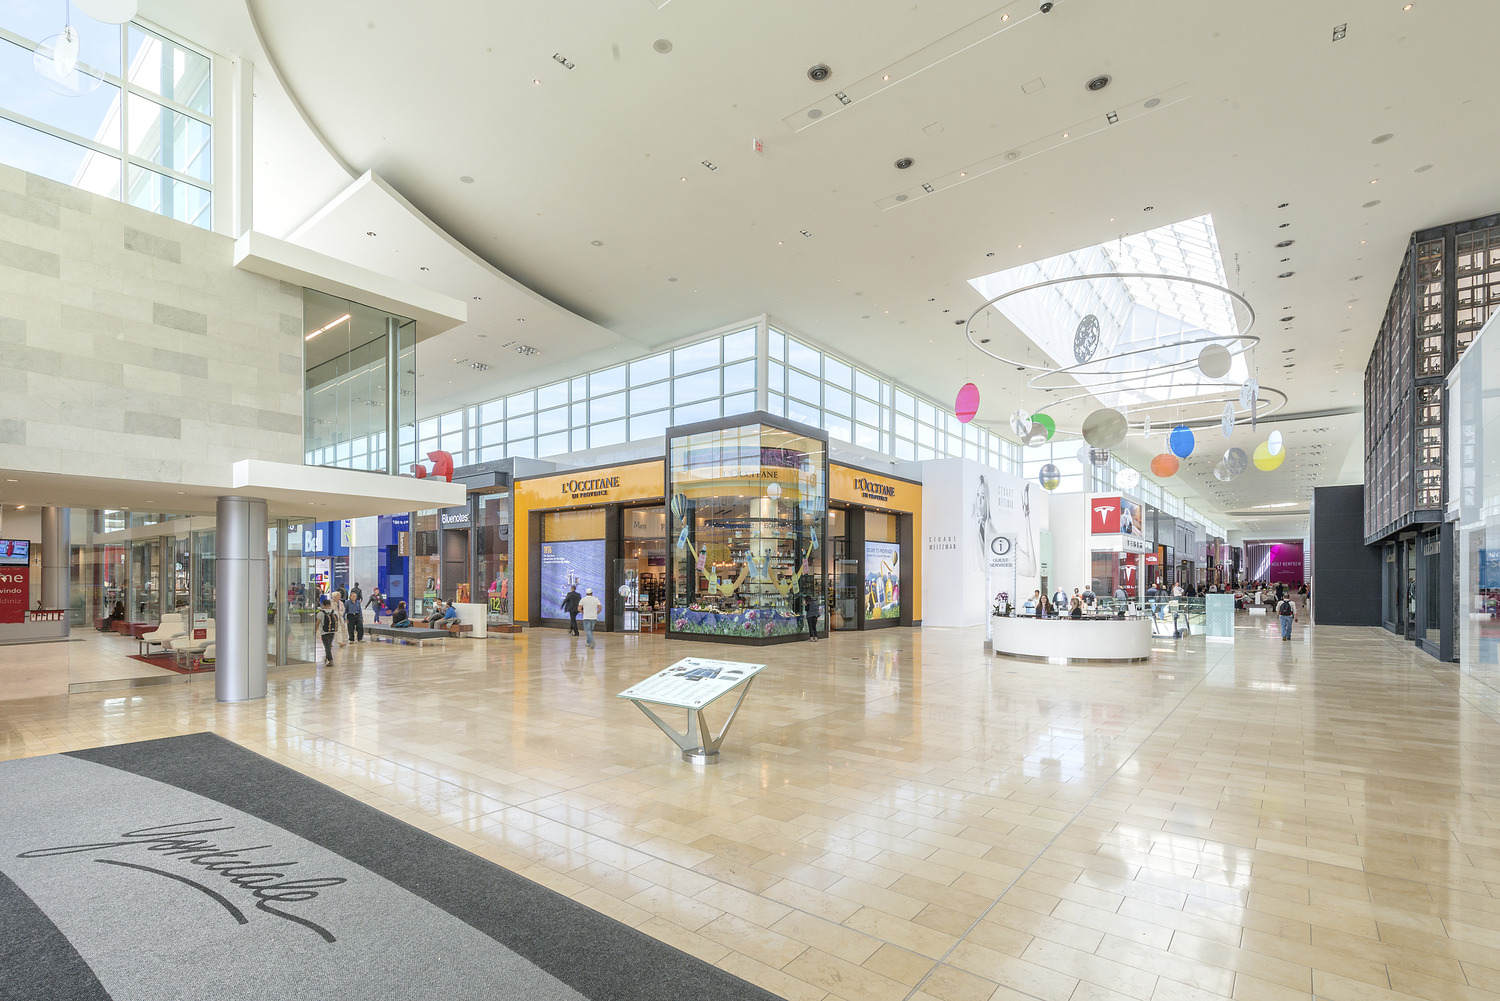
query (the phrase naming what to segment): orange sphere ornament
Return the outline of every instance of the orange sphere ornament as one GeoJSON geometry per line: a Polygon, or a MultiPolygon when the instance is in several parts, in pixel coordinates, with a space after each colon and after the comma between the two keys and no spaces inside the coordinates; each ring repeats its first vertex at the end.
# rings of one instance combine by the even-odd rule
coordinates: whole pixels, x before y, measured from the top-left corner
{"type": "Polygon", "coordinates": [[[1150,467],[1153,474],[1160,478],[1168,478],[1176,474],[1180,467],[1180,461],[1177,456],[1170,453],[1163,453],[1156,456],[1151,460],[1150,467]]]}

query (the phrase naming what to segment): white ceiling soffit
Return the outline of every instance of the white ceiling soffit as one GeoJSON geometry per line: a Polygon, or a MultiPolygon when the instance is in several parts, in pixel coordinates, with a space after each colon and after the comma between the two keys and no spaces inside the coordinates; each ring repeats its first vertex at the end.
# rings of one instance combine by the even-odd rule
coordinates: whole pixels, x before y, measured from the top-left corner
{"type": "Polygon", "coordinates": [[[463,326],[454,325],[440,340],[424,344],[417,360],[419,412],[424,415],[498,395],[498,382],[533,384],[560,361],[594,356],[625,343],[636,353],[641,349],[613,332],[546,299],[483,260],[424,215],[379,175],[369,170],[290,236],[290,243],[364,268],[407,286],[435,293],[461,304],[468,311],[463,326]]]}
{"type": "Polygon", "coordinates": [[[232,475],[233,494],[264,498],[283,516],[290,517],[300,512],[320,521],[332,516],[344,518],[455,506],[465,503],[468,491],[464,484],[371,472],[258,460],[242,460],[234,464],[232,475]]]}
{"type": "Polygon", "coordinates": [[[218,497],[233,495],[266,499],[269,517],[299,520],[327,520],[389,514],[462,504],[466,495],[464,485],[404,476],[253,460],[222,465],[223,479],[216,482],[164,482],[70,473],[41,472],[30,470],[0,470],[6,480],[0,499],[7,520],[21,504],[29,515],[35,507],[50,505],[74,508],[115,509],[187,515],[213,515],[218,497]]]}
{"type": "Polygon", "coordinates": [[[250,232],[236,240],[234,247],[234,264],[238,268],[375,307],[416,321],[418,342],[462,324],[468,317],[467,304],[409,282],[401,281],[325,254],[257,232],[250,232]]]}

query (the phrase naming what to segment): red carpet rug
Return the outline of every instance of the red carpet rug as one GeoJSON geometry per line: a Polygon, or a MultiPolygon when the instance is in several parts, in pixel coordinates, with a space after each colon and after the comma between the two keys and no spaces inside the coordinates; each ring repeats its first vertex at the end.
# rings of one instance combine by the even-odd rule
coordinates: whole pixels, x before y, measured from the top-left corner
{"type": "Polygon", "coordinates": [[[171,653],[165,654],[141,655],[129,655],[130,659],[138,661],[181,674],[204,673],[212,673],[214,669],[214,663],[202,664],[195,668],[190,666],[193,661],[188,661],[181,665],[177,664],[171,653]]]}

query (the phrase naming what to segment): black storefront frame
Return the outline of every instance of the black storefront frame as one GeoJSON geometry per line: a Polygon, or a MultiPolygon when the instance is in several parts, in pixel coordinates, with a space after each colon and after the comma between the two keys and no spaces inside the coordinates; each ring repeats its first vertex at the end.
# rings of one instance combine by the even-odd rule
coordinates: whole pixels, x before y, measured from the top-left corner
{"type": "MultiPolygon", "coordinates": [[[[847,544],[855,562],[857,579],[861,587],[861,594],[856,603],[856,624],[851,628],[855,631],[914,626],[914,569],[912,561],[915,543],[913,537],[915,520],[912,512],[896,511],[841,501],[830,501],[828,507],[830,512],[835,509],[842,511],[845,517],[847,544]],[[896,517],[900,566],[899,586],[902,598],[900,605],[901,615],[896,619],[867,619],[862,588],[868,572],[865,557],[865,543],[867,539],[865,516],[871,511],[896,517]]],[[[848,467],[857,471],[918,486],[922,484],[912,480],[848,467]]],[[[846,625],[844,631],[850,631],[851,627],[846,625]]]]}
{"type": "MultiPolygon", "coordinates": [[[[826,587],[829,576],[829,468],[830,464],[829,441],[825,431],[761,411],[752,412],[667,428],[665,435],[665,455],[663,461],[663,498],[671,497],[672,477],[672,444],[676,438],[754,425],[759,425],[812,438],[824,445],[820,476],[823,492],[822,522],[816,526],[822,543],[818,548],[820,555],[819,583],[814,589],[823,605],[826,601],[826,587]]],[[[675,632],[671,623],[675,578],[671,544],[672,520],[669,512],[666,522],[667,569],[666,580],[666,639],[747,646],[767,646],[807,640],[806,629],[797,634],[767,637],[718,636],[704,633],[675,632]]],[[[830,609],[824,606],[819,619],[818,638],[827,638],[830,609]]]]}

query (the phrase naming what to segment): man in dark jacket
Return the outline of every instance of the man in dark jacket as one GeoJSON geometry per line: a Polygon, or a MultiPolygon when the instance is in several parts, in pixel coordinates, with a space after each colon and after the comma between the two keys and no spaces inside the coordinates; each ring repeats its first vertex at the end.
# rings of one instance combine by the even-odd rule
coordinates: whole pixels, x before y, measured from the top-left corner
{"type": "Polygon", "coordinates": [[[570,621],[569,631],[572,636],[579,636],[578,619],[582,597],[579,592],[575,581],[570,587],[570,590],[563,600],[560,607],[569,615],[570,621]]]}

